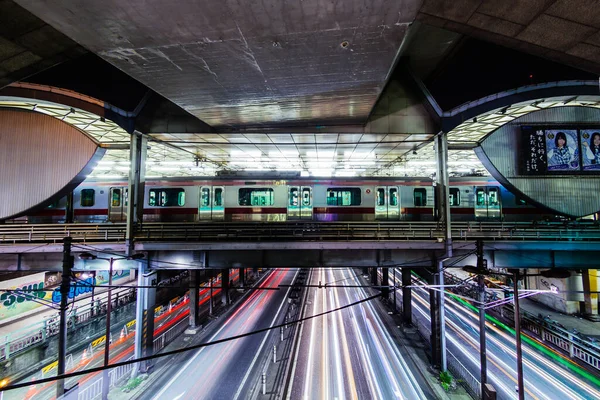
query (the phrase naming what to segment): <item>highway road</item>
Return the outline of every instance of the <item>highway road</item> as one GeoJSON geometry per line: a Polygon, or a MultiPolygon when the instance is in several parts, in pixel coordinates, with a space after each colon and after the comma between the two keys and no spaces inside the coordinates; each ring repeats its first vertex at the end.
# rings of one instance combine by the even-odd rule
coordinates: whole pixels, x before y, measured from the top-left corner
{"type": "MultiPolygon", "coordinates": [[[[272,350],[269,339],[272,334],[278,337],[280,331],[275,332],[264,332],[201,348],[182,355],[174,356],[171,367],[157,376],[150,376],[155,380],[140,398],[158,400],[197,399],[248,399],[258,390],[258,378],[262,372],[259,360],[260,356],[272,350]]],[[[218,325],[218,329],[207,338],[206,343],[251,332],[278,324],[283,320],[289,287],[279,289],[279,285],[291,285],[297,270],[275,270],[261,283],[260,287],[273,290],[256,290],[245,299],[227,319],[218,325]]]]}
{"type": "MultiPolygon", "coordinates": [[[[424,392],[420,387],[426,387],[413,370],[414,366],[405,359],[404,350],[398,347],[378,313],[373,303],[380,300],[376,299],[306,321],[301,328],[298,356],[294,368],[290,399],[423,399],[432,398],[430,393],[424,392]]],[[[341,307],[369,297],[364,288],[350,287],[325,287],[325,285],[361,285],[352,269],[317,269],[312,272],[311,284],[323,286],[309,288],[305,312],[305,316],[311,316],[341,307]]]]}
{"type": "MultiPolygon", "coordinates": [[[[555,399],[559,400],[600,399],[599,381],[585,376],[574,362],[540,343],[537,348],[523,340],[523,362],[525,397],[529,399],[555,399]],[[563,359],[568,368],[557,361],[563,359]]],[[[446,335],[449,354],[448,359],[454,357],[468,369],[473,376],[479,379],[480,375],[479,344],[479,324],[478,315],[462,301],[455,297],[446,295],[446,335]]],[[[517,399],[516,346],[514,331],[510,330],[498,321],[494,323],[487,320],[486,325],[486,333],[488,369],[488,382],[493,384],[498,392],[498,399],[517,399]]],[[[418,319],[421,326],[428,326],[430,320],[428,291],[423,288],[415,288],[413,292],[413,318],[418,319]]],[[[414,279],[413,284],[424,284],[420,280],[414,279]]],[[[396,294],[401,299],[401,289],[396,294]]]]}
{"type": "MultiPolygon", "coordinates": [[[[45,400],[54,399],[56,392],[56,383],[36,384],[35,380],[56,375],[56,367],[49,369],[50,365],[45,366],[46,372],[39,372],[19,382],[31,382],[30,387],[6,391],[2,400],[26,400],[30,399],[37,400],[45,400]]],[[[89,346],[83,351],[67,355],[67,373],[79,371],[102,366],[104,354],[104,341],[102,337],[95,339],[90,338],[90,343],[99,342],[91,350],[89,346]]],[[[155,316],[155,323],[154,338],[158,337],[166,332],[182,320],[187,320],[189,315],[189,299],[184,300],[170,308],[166,307],[164,312],[159,315],[155,316]]],[[[134,335],[135,326],[133,325],[125,336],[121,338],[122,327],[113,328],[111,335],[114,341],[110,346],[110,364],[127,360],[134,355],[134,335]]],[[[81,392],[95,385],[101,385],[98,381],[102,379],[102,372],[96,372],[66,380],[66,387],[70,387],[78,383],[81,392]]],[[[207,309],[210,297],[210,290],[207,286],[199,290],[199,305],[207,309]]],[[[212,290],[215,301],[220,301],[221,291],[220,287],[212,290]]],[[[235,283],[238,278],[238,271],[233,271],[231,278],[235,283]]],[[[215,286],[220,286],[220,277],[214,280],[215,286]]]]}

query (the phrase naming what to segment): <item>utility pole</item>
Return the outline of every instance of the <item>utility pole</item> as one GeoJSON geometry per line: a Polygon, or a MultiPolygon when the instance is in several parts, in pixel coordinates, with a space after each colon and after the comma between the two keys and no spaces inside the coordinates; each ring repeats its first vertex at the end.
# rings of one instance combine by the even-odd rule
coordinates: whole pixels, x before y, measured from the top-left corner
{"type": "MultiPolygon", "coordinates": [[[[59,325],[58,363],[57,370],[57,375],[61,376],[65,374],[65,370],[67,343],[67,321],[66,314],[68,306],[68,297],[70,289],[70,281],[73,264],[73,258],[71,254],[71,247],[72,237],[65,237],[63,240],[63,264],[62,279],[60,289],[61,297],[59,314],[60,318],[59,325]]],[[[64,379],[59,379],[57,382],[57,393],[56,397],[59,398],[65,394],[64,379]]]]}
{"type": "Polygon", "coordinates": [[[481,240],[476,241],[477,263],[477,270],[481,272],[478,276],[479,290],[479,319],[480,341],[480,355],[481,389],[482,397],[485,392],[485,386],[487,382],[487,366],[486,343],[485,314],[485,282],[483,273],[485,270],[485,261],[483,257],[483,244],[481,240]]]}
{"type": "Polygon", "coordinates": [[[519,301],[518,288],[519,270],[513,270],[514,292],[514,316],[515,322],[516,344],[517,366],[518,392],[519,400],[524,400],[525,396],[524,395],[523,367],[522,358],[521,330],[520,325],[520,314],[519,301]]]}
{"type": "Polygon", "coordinates": [[[107,400],[110,386],[109,377],[109,371],[108,369],[110,353],[110,325],[111,321],[112,301],[112,287],[113,265],[114,259],[111,257],[109,260],[109,276],[107,297],[107,312],[106,316],[105,339],[104,364],[103,376],[102,397],[103,400],[107,400]]]}

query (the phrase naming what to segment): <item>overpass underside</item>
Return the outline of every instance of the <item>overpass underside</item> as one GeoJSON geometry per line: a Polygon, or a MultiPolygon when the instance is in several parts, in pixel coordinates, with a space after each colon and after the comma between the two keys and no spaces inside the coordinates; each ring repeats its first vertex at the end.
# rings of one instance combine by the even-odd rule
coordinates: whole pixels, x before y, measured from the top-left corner
{"type": "MultiPolygon", "coordinates": [[[[234,268],[286,268],[404,266],[414,268],[425,268],[434,266],[444,255],[445,243],[436,241],[404,241],[272,242],[139,242],[134,245],[135,252],[144,252],[150,269],[211,269],[234,268]]],[[[488,261],[488,268],[548,268],[589,269],[600,256],[600,243],[593,241],[524,241],[488,240],[483,242],[484,256],[488,261]]],[[[15,244],[0,246],[0,271],[62,271],[62,244],[15,244]]],[[[446,265],[458,267],[476,264],[476,241],[455,241],[453,257],[445,261],[446,265]]],[[[112,242],[108,243],[78,243],[73,245],[73,253],[93,251],[117,254],[126,252],[126,244],[112,242]]],[[[107,269],[103,262],[96,264],[75,259],[74,270],[107,269]]],[[[118,269],[137,268],[131,260],[114,266],[118,269]]]]}

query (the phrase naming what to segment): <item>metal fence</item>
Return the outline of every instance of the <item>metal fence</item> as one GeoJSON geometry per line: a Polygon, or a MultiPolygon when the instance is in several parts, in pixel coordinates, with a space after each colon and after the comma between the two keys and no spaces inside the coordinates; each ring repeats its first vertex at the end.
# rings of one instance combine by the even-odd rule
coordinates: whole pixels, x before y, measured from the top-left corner
{"type": "Polygon", "coordinates": [[[452,353],[448,351],[447,354],[447,365],[448,369],[457,380],[468,391],[470,395],[479,400],[482,396],[481,391],[481,382],[474,376],[470,372],[452,353]]]}
{"type": "Polygon", "coordinates": [[[153,345],[153,349],[154,353],[155,353],[161,350],[175,338],[181,334],[189,325],[189,318],[184,318],[166,331],[154,339],[153,345]]]}
{"type": "MultiPolygon", "coordinates": [[[[77,396],[77,400],[95,400],[101,398],[102,394],[102,389],[104,377],[103,373],[99,373],[96,379],[91,382],[84,388],[79,390],[77,396]]],[[[108,388],[112,388],[117,386],[129,376],[133,368],[134,364],[132,363],[111,369],[108,374],[110,383],[108,388]]],[[[129,361],[133,359],[132,355],[124,361],[129,361]]]]}

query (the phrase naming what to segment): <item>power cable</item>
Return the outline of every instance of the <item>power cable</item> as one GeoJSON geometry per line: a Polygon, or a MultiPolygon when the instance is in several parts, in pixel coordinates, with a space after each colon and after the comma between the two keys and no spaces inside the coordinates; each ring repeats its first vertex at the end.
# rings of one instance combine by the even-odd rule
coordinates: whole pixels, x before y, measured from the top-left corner
{"type": "Polygon", "coordinates": [[[202,343],[184,348],[131,360],[119,362],[105,366],[91,368],[83,371],[79,371],[33,381],[11,385],[0,388],[0,392],[16,389],[33,385],[51,382],[61,379],[66,379],[79,376],[127,365],[169,356],[175,355],[202,348],[231,341],[281,328],[323,316],[373,300],[382,296],[377,294],[334,309],[310,316],[305,317],[284,323],[246,333],[225,338],[206,343],[202,343]]]}

